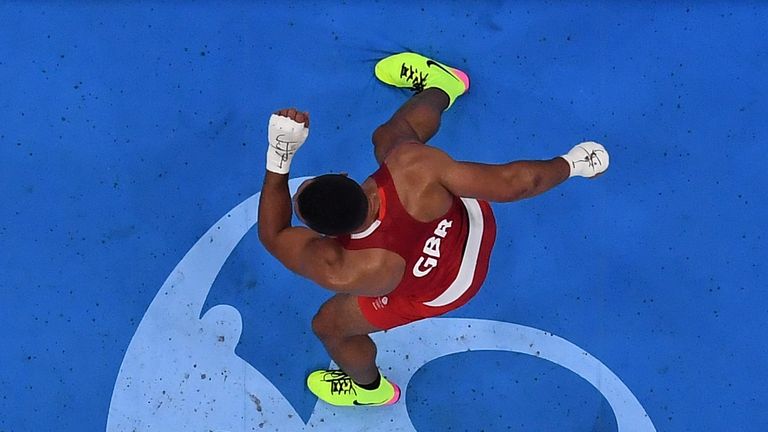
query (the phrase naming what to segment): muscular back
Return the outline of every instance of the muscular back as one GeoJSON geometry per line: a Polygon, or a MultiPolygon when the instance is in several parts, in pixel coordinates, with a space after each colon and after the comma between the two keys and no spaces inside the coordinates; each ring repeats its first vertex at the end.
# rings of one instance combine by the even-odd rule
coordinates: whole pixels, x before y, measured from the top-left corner
{"type": "Polygon", "coordinates": [[[392,176],[401,201],[408,213],[417,220],[424,222],[429,222],[443,215],[450,207],[453,201],[453,195],[440,183],[440,173],[436,171],[433,149],[421,143],[413,142],[402,144],[389,153],[384,161],[387,165],[392,176]]]}
{"type": "MultiPolygon", "coordinates": [[[[386,156],[383,162],[387,165],[401,203],[409,215],[421,222],[430,222],[444,215],[450,208],[453,202],[453,196],[440,182],[431,148],[417,142],[401,144],[386,156]]],[[[365,249],[361,250],[345,250],[346,259],[352,262],[367,262],[371,271],[366,284],[356,293],[364,295],[383,295],[392,291],[399,283],[405,271],[405,261],[394,252],[382,249],[365,249]]],[[[376,190],[375,181],[369,177],[363,184],[365,190],[376,190]]]]}

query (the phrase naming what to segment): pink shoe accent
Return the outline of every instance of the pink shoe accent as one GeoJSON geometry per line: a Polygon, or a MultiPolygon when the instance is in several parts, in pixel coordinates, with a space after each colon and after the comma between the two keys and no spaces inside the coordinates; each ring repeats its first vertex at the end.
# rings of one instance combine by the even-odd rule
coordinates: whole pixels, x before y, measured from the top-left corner
{"type": "Polygon", "coordinates": [[[465,88],[465,92],[469,89],[470,85],[470,80],[467,74],[462,71],[458,69],[452,68],[450,68],[464,84],[465,88]]]}
{"type": "Polygon", "coordinates": [[[393,398],[384,405],[391,405],[395,404],[399,400],[401,393],[399,386],[393,383],[390,383],[393,385],[395,392],[393,398]]]}

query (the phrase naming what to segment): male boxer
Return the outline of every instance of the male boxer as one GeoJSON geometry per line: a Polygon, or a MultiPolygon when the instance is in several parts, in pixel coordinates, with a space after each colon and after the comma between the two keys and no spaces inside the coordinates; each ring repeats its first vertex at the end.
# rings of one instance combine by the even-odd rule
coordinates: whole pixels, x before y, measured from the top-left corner
{"type": "Polygon", "coordinates": [[[531,197],[551,189],[572,176],[593,177],[607,170],[610,159],[604,147],[594,142],[583,142],[563,156],[547,160],[510,162],[496,165],[456,161],[441,150],[425,144],[438,130],[442,112],[470,87],[466,73],[415,53],[402,53],[385,58],[375,66],[375,75],[384,83],[417,91],[393,116],[373,133],[374,156],[381,167],[360,185],[344,175],[327,174],[302,183],[292,204],[288,186],[288,173],[292,157],[306,139],[309,131],[309,114],[292,108],[278,111],[269,118],[267,168],[259,209],[259,237],[266,248],[289,269],[337,293],[320,307],[311,326],[340,370],[320,370],[309,374],[307,387],[322,400],[338,406],[394,404],[400,397],[400,388],[381,375],[376,364],[376,346],[368,335],[454,310],[469,301],[478,291],[486,276],[496,228],[489,202],[509,202],[531,197]],[[291,226],[292,207],[308,228],[291,226]]]}

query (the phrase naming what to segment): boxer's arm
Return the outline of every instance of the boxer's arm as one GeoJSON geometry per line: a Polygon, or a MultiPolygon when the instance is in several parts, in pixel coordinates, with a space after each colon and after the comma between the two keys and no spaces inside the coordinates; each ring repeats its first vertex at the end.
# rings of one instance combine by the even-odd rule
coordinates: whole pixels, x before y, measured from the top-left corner
{"type": "Polygon", "coordinates": [[[268,127],[268,147],[266,157],[266,171],[259,206],[259,217],[258,230],[261,241],[269,251],[285,264],[297,268],[291,257],[286,254],[286,247],[304,246],[318,236],[310,231],[291,227],[292,206],[288,183],[288,175],[292,158],[307,138],[309,131],[309,114],[290,108],[277,111],[270,117],[268,127]]]}
{"type": "Polygon", "coordinates": [[[528,198],[538,195],[551,189],[568,179],[570,171],[568,163],[563,159],[559,157],[550,160],[532,161],[517,161],[499,165],[492,165],[479,163],[454,161],[447,163],[440,177],[441,183],[455,195],[496,202],[509,202],[528,198]]]}
{"type": "Polygon", "coordinates": [[[494,202],[509,202],[532,197],[552,189],[570,177],[576,176],[593,177],[601,174],[607,169],[609,161],[608,154],[601,145],[587,141],[576,146],[566,155],[548,160],[516,161],[499,165],[456,161],[442,151],[432,147],[423,147],[425,168],[435,173],[438,181],[453,194],[465,197],[471,197],[494,202]]]}
{"type": "Polygon", "coordinates": [[[259,239],[268,251],[290,270],[315,280],[319,283],[324,281],[322,265],[329,262],[323,258],[323,254],[319,254],[319,259],[311,259],[310,253],[317,252],[315,243],[322,237],[307,228],[291,226],[292,206],[288,183],[288,176],[267,171],[265,177],[259,203],[258,230],[259,239]]]}
{"type": "Polygon", "coordinates": [[[292,204],[288,184],[288,175],[292,158],[308,136],[309,120],[308,113],[291,108],[275,112],[270,118],[268,132],[267,168],[259,204],[258,234],[261,241],[268,251],[290,270],[325,286],[333,285],[333,274],[337,269],[338,255],[340,251],[318,234],[306,228],[291,226],[292,204]]]}

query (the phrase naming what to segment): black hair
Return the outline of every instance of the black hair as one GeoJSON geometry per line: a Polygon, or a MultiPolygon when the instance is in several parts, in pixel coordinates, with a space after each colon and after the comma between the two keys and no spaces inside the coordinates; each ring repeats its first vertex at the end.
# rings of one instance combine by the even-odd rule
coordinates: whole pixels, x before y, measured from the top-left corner
{"type": "Polygon", "coordinates": [[[368,200],[360,185],[352,179],[340,174],[327,174],[315,178],[303,188],[297,199],[298,210],[308,227],[317,232],[328,235],[341,235],[351,233],[362,225],[368,213],[368,200]]]}

